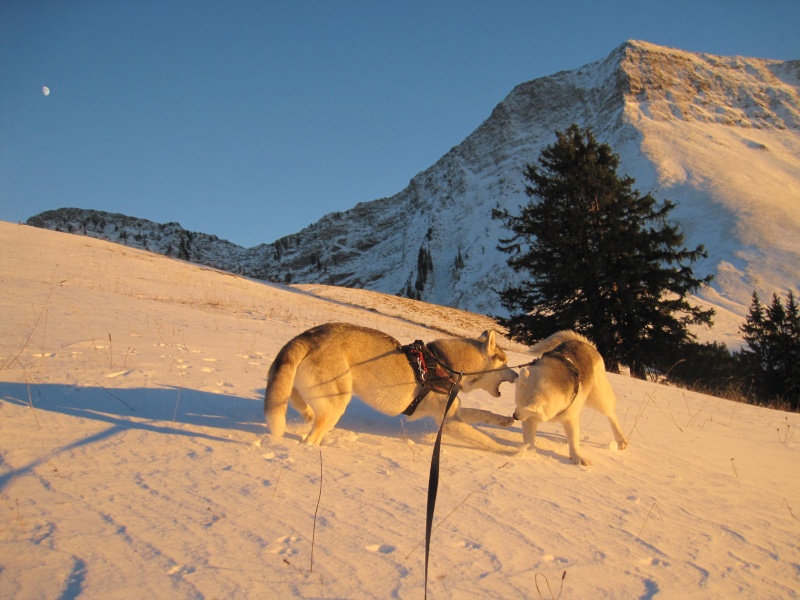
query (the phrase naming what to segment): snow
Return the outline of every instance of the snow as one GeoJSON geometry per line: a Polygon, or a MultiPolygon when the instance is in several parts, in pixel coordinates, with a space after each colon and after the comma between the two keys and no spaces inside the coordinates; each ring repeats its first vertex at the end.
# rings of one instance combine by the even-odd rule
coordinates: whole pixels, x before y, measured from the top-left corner
{"type": "MultiPolygon", "coordinates": [[[[276,444],[266,435],[261,407],[266,371],[277,350],[294,335],[321,322],[346,321],[386,331],[401,341],[481,334],[487,318],[371,292],[311,286],[287,289],[94,239],[0,222],[0,598],[423,598],[425,506],[429,465],[436,423],[379,415],[355,400],[319,449],[297,443],[308,427],[292,412],[286,439],[276,444]]],[[[798,598],[800,585],[800,416],[724,400],[611,374],[619,398],[618,413],[631,445],[615,451],[610,427],[598,413],[585,412],[581,425],[583,447],[592,467],[570,465],[562,428],[541,426],[537,451],[520,458],[511,453],[521,439],[521,429],[480,428],[510,450],[507,455],[472,447],[446,436],[430,560],[429,598],[798,598]]],[[[481,392],[466,395],[463,402],[508,415],[513,409],[513,388],[506,383],[501,399],[481,392]]],[[[524,347],[507,343],[510,365],[527,361],[524,347]]]]}

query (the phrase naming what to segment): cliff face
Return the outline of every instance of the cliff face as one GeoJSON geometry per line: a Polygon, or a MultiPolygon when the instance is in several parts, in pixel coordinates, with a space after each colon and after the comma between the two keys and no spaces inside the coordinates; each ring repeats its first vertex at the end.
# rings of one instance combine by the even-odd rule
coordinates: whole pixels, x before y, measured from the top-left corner
{"type": "Polygon", "coordinates": [[[177,224],[160,225],[117,215],[53,211],[31,218],[30,224],[101,236],[145,248],[272,281],[360,287],[490,314],[502,314],[495,291],[515,280],[495,246],[507,232],[491,216],[492,207],[507,207],[513,211],[526,202],[522,172],[554,138],[554,133],[574,123],[591,128],[599,141],[610,144],[621,157],[620,173],[634,176],[639,191],[653,191],[658,199],[668,198],[678,205],[674,213],[686,234],[687,247],[703,243],[711,255],[695,272],[717,274],[712,290],[704,292],[713,301],[746,307],[754,288],[764,296],[797,287],[800,277],[800,63],[695,54],[639,42],[626,42],[602,61],[518,85],[473,133],[393,197],[358,204],[348,211],[330,214],[300,232],[248,250],[208,235],[187,232],[177,224]]]}

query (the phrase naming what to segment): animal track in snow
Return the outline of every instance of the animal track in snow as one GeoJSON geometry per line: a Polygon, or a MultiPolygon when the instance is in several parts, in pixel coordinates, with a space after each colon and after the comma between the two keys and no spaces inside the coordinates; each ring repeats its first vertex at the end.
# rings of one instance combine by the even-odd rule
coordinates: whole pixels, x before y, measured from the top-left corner
{"type": "MultiPolygon", "coordinates": [[[[282,452],[276,452],[272,450],[267,450],[261,457],[270,462],[275,461],[290,463],[294,462],[294,461],[290,454],[286,451],[282,452]]],[[[261,446],[261,439],[259,439],[255,442],[253,442],[253,446],[260,448],[261,446]]]]}
{"type": "Polygon", "coordinates": [[[195,567],[178,564],[176,564],[166,572],[167,575],[172,576],[180,577],[194,573],[196,571],[195,567]]]}
{"type": "Polygon", "coordinates": [[[482,543],[472,541],[464,540],[453,544],[457,547],[462,547],[466,549],[473,550],[478,550],[482,548],[482,543]]]}
{"type": "Polygon", "coordinates": [[[657,558],[643,558],[639,560],[640,564],[648,566],[669,567],[670,563],[667,561],[657,558]]]}
{"type": "Polygon", "coordinates": [[[276,539],[274,542],[277,546],[271,550],[273,553],[284,557],[297,555],[299,551],[294,548],[293,545],[301,540],[300,536],[291,533],[290,535],[282,536],[276,539]]]}
{"type": "Polygon", "coordinates": [[[562,564],[566,564],[570,561],[566,558],[562,557],[557,557],[551,554],[542,556],[542,560],[546,562],[553,562],[562,564]]]}

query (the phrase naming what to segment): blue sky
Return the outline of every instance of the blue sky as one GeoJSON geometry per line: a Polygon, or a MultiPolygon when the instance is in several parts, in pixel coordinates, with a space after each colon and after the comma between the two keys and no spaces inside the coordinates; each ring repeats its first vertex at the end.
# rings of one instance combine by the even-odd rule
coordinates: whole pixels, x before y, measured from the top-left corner
{"type": "Polygon", "coordinates": [[[159,222],[178,221],[188,229],[213,234],[248,247],[294,233],[330,212],[394,194],[474,130],[517,84],[602,59],[628,38],[691,51],[789,60],[800,59],[800,3],[796,0],[707,0],[658,2],[494,0],[429,1],[329,0],[325,1],[3,0],[0,4],[0,221],[23,221],[40,211],[69,206],[118,212],[159,222]]]}

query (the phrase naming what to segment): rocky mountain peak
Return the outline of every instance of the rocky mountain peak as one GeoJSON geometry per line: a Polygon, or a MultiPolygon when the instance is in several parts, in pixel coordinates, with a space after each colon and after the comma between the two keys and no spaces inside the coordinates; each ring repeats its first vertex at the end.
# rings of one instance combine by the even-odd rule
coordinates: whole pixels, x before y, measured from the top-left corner
{"type": "MultiPolygon", "coordinates": [[[[600,61],[517,85],[494,109],[483,124],[429,168],[413,177],[407,187],[391,197],[357,204],[348,211],[329,214],[303,230],[269,244],[247,249],[200,234],[192,234],[188,259],[278,282],[329,284],[370,289],[489,314],[502,314],[496,291],[517,280],[496,248],[499,238],[508,234],[491,217],[492,208],[506,207],[513,211],[526,202],[522,171],[560,131],[575,123],[593,130],[598,141],[609,144],[620,157],[620,173],[636,178],[636,187],[677,203],[675,216],[684,228],[688,248],[703,243],[711,255],[695,272],[718,274],[709,295],[715,303],[744,310],[754,289],[767,298],[775,291],[796,290],[800,275],[800,250],[794,242],[800,235],[800,86],[800,62],[700,54],[628,40],[600,61]]],[[[120,237],[110,229],[107,225],[84,227],[86,233],[130,243],[135,236],[120,237]]],[[[139,236],[158,252],[161,230],[152,223],[139,236]]],[[[65,214],[31,219],[34,225],[64,229],[65,214]]],[[[188,233],[175,230],[167,247],[173,250],[188,233]]]]}
{"type": "Polygon", "coordinates": [[[800,62],[786,63],[779,61],[736,56],[728,57],[688,52],[637,41],[628,41],[618,49],[621,55],[620,68],[627,78],[627,94],[652,120],[692,120],[731,126],[762,128],[795,129],[800,128],[800,104],[798,100],[798,75],[800,71],[800,62]]]}

